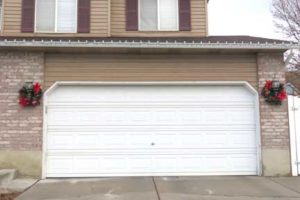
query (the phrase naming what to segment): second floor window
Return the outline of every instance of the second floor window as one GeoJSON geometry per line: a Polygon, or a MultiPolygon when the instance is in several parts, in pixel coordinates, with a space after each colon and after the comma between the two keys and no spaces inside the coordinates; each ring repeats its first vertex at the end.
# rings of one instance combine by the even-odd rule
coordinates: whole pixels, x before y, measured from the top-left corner
{"type": "Polygon", "coordinates": [[[36,0],[36,32],[50,32],[67,33],[71,33],[76,32],[77,28],[77,0],[36,0]]]}
{"type": "Polygon", "coordinates": [[[139,30],[142,31],[177,31],[178,29],[178,0],[139,0],[139,30]]]}

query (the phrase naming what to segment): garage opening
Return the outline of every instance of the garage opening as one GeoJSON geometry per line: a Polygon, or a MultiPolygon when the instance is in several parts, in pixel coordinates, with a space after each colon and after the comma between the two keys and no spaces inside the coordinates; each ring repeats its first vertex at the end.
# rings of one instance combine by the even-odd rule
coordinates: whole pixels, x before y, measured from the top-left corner
{"type": "Polygon", "coordinates": [[[226,85],[178,84],[114,84],[60,84],[56,83],[45,96],[44,147],[44,164],[43,171],[45,177],[94,177],[117,176],[163,176],[216,175],[259,175],[259,147],[257,104],[257,95],[243,84],[226,85]]]}

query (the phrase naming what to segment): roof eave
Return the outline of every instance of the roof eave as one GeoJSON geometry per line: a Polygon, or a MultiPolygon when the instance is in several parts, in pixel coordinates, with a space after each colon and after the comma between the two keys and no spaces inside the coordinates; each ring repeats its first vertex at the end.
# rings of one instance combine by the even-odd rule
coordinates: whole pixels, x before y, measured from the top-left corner
{"type": "Polygon", "coordinates": [[[32,41],[24,40],[4,40],[0,42],[0,47],[42,47],[49,48],[53,47],[60,48],[60,47],[67,48],[141,48],[174,49],[232,49],[271,50],[281,50],[296,49],[300,49],[300,44],[290,43],[242,43],[218,43],[190,42],[167,42],[135,41],[109,41],[105,40],[101,41],[70,41],[72,40],[66,41],[40,40],[30,40],[32,41]]]}

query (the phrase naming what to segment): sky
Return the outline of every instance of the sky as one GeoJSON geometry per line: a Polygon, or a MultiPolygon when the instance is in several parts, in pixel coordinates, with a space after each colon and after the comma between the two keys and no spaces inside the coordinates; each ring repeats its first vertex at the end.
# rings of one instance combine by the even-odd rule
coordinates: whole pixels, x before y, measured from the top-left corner
{"type": "Polygon", "coordinates": [[[272,6],[272,0],[210,0],[208,5],[209,13],[209,35],[246,35],[279,39],[285,39],[283,35],[276,28],[274,24],[273,17],[271,12],[272,6]]]}

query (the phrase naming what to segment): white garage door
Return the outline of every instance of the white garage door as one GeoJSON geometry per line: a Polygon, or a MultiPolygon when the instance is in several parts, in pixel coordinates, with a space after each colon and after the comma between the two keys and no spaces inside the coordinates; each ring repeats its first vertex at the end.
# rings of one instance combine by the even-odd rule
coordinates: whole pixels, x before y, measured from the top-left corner
{"type": "Polygon", "coordinates": [[[257,175],[257,152],[255,106],[255,96],[243,86],[163,86],[136,85],[112,86],[60,86],[53,91],[47,99],[46,130],[46,163],[45,172],[47,177],[139,176],[172,175],[257,175]]]}

